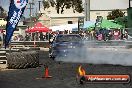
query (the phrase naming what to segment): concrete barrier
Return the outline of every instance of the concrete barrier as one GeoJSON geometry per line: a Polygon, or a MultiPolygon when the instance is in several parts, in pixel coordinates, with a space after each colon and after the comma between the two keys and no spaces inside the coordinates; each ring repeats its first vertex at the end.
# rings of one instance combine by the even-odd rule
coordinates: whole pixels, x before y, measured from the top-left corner
{"type": "Polygon", "coordinates": [[[84,43],[85,47],[92,48],[126,48],[126,45],[125,41],[121,40],[111,40],[109,41],[84,41],[84,43]]]}
{"type": "Polygon", "coordinates": [[[12,41],[11,43],[11,47],[41,47],[48,48],[49,46],[49,41],[12,41]]]}
{"type": "Polygon", "coordinates": [[[127,50],[128,49],[132,48],[132,41],[125,41],[126,45],[127,50]]]}
{"type": "Polygon", "coordinates": [[[0,51],[0,68],[7,68],[7,60],[6,51],[0,51]]]}

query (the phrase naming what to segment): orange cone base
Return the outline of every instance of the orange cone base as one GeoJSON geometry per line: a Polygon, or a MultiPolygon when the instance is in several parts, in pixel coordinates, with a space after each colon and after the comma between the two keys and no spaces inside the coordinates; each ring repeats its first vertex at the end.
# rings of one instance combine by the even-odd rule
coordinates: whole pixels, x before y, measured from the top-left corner
{"type": "Polygon", "coordinates": [[[41,77],[44,78],[52,78],[52,76],[43,76],[45,77],[41,77]]]}

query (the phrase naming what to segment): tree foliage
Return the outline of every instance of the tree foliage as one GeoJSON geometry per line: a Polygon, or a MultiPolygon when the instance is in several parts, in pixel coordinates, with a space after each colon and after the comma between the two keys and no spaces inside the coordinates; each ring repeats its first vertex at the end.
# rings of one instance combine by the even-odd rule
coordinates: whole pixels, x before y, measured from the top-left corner
{"type": "Polygon", "coordinates": [[[114,19],[119,17],[123,17],[125,13],[118,9],[114,10],[107,16],[108,21],[109,20],[114,20],[114,19]]]}
{"type": "Polygon", "coordinates": [[[76,10],[78,12],[80,13],[83,12],[84,8],[83,10],[82,4],[82,0],[46,0],[48,1],[43,0],[43,3],[44,9],[49,8],[51,6],[56,8],[58,14],[61,13],[61,15],[64,11],[64,8],[68,9],[72,7],[73,9],[74,14],[76,10]]]}

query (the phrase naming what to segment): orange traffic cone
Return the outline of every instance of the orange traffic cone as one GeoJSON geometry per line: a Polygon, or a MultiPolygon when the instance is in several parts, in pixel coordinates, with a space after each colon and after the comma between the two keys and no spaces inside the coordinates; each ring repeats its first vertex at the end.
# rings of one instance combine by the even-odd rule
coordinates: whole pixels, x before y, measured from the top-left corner
{"type": "Polygon", "coordinates": [[[48,66],[45,66],[45,73],[43,77],[41,78],[51,78],[53,76],[49,76],[49,71],[48,66]]]}

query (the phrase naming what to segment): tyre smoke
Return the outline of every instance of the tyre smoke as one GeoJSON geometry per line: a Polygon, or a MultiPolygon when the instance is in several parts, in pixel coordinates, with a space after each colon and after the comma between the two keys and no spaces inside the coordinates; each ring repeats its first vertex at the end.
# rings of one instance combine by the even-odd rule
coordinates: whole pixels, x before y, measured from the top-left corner
{"type": "MultiPolygon", "coordinates": [[[[119,65],[128,66],[132,66],[132,50],[123,48],[118,46],[114,46],[111,44],[112,45],[107,44],[103,45],[98,45],[94,43],[91,43],[85,42],[83,47],[79,48],[76,48],[68,53],[66,57],[56,57],[57,62],[58,61],[71,62],[84,63],[99,64],[108,64],[119,65]]],[[[121,44],[120,45],[121,47],[121,44]]]]}

